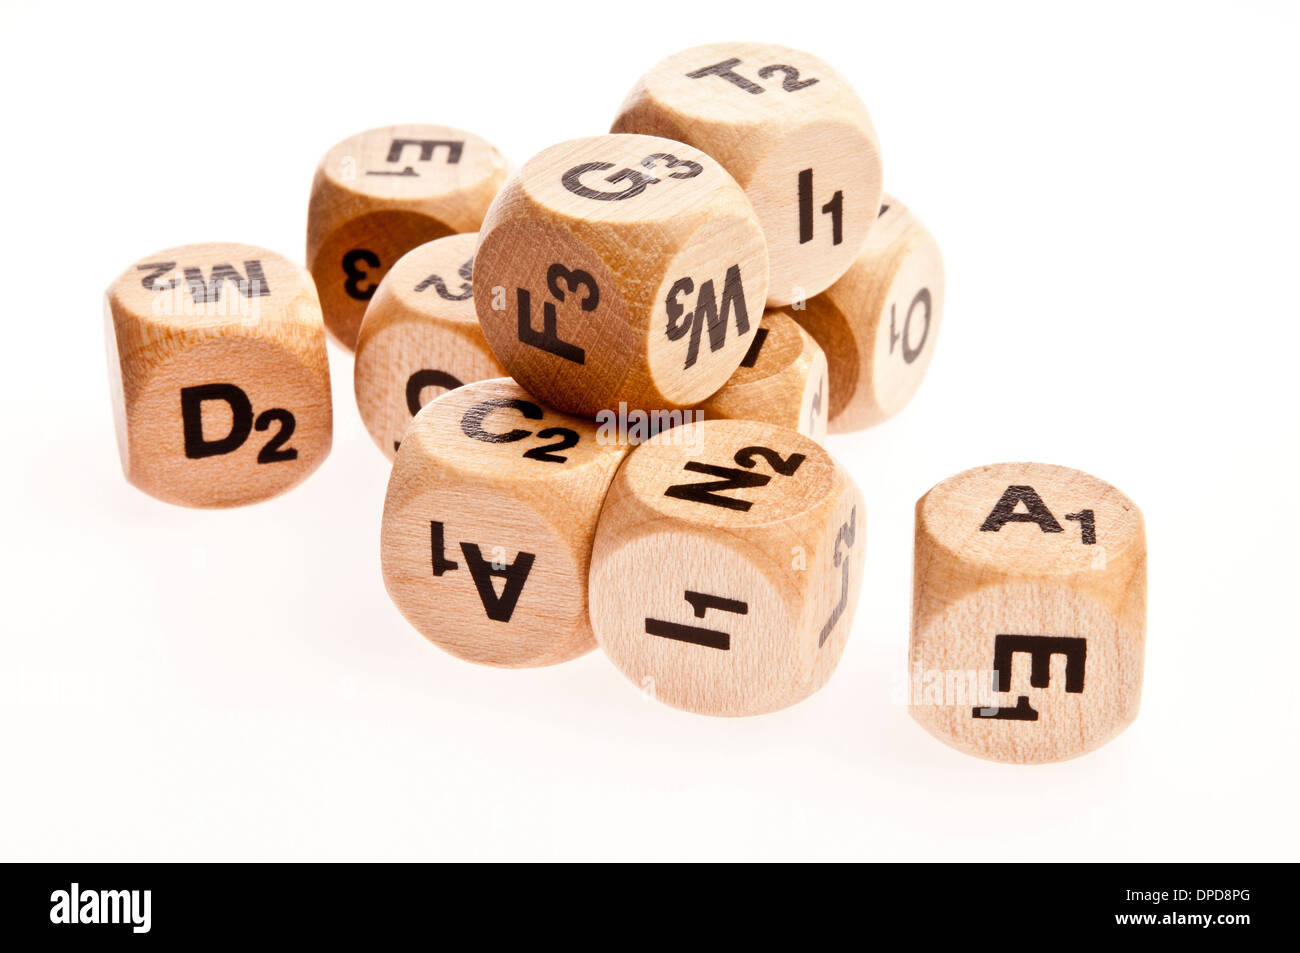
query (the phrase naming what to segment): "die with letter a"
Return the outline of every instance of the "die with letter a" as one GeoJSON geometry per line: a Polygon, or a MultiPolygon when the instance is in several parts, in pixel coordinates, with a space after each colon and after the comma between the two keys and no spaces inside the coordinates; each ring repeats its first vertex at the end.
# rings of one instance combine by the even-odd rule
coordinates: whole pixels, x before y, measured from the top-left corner
{"type": "Polygon", "coordinates": [[[651,134],[685,142],[716,158],[748,193],[766,234],[771,262],[768,306],[782,306],[822,292],[850,266],[873,226],[881,195],[882,171],[878,140],[868,112],[849,84],[823,61],[804,52],[769,44],[722,43],[688,49],[657,64],[631,90],[611,128],[615,132],[651,134]]]}
{"type": "Polygon", "coordinates": [[[1145,635],[1146,553],[1143,519],[1137,507],[1117,489],[1083,472],[1043,464],[1021,463],[987,466],[963,472],[935,486],[917,503],[911,649],[911,714],[933,735],[964,752],[997,761],[1034,763],[1064,760],[1094,750],[1122,731],[1137,716],[1142,680],[1145,635]]]}
{"type": "Polygon", "coordinates": [[[758,420],[794,429],[820,443],[825,442],[829,404],[829,382],[827,361],[820,347],[784,310],[776,309],[767,312],[741,365],[724,386],[699,408],[707,419],[714,417],[758,420]]]}
{"type": "Polygon", "coordinates": [[[560,410],[589,417],[622,403],[645,412],[694,406],[720,388],[741,362],[758,327],[767,291],[767,254],[761,228],[743,191],[717,162],[688,145],[648,136],[608,135],[560,143],[533,157],[504,187],[485,218],[475,261],[474,298],[485,336],[507,371],[533,395],[560,410]]]}
{"type": "Polygon", "coordinates": [[[129,266],[107,291],[105,309],[110,381],[121,462],[128,481],[148,493],[170,503],[199,507],[235,506],[266,499],[288,489],[309,475],[328,455],[332,437],[332,414],[325,337],[317,295],[309,275],[300,266],[273,252],[245,244],[213,243],[170,248],[129,266]]]}
{"type": "Polygon", "coordinates": [[[586,582],[591,543],[602,501],[628,445],[598,440],[595,424],[544,407],[508,378],[471,383],[441,396],[421,410],[406,432],[391,473],[382,523],[382,565],[388,593],[406,618],[424,636],[451,654],[474,662],[507,667],[545,666],[574,658],[595,646],[588,616],[586,582]]]}
{"type": "Polygon", "coordinates": [[[492,145],[476,135],[450,127],[434,125],[399,125],[369,130],[342,141],[329,150],[316,170],[309,206],[306,261],[319,290],[327,330],[342,346],[353,350],[365,309],[385,274],[404,253],[421,244],[447,235],[475,231],[507,173],[507,161],[492,145]]]}
{"type": "Polygon", "coordinates": [[[880,209],[878,223],[850,270],[829,289],[808,301],[803,309],[789,311],[820,344],[829,362],[832,394],[829,427],[832,432],[850,431],[877,424],[899,412],[917,391],[933,355],[944,304],[944,268],[938,245],[920,220],[893,197],[886,195],[880,209]]]}
{"type": "Polygon", "coordinates": [[[593,629],[603,650],[627,677],[671,706],[714,715],[749,715],[773,711],[796,703],[823,686],[836,666],[849,634],[863,570],[866,513],[853,479],[818,444],[792,430],[748,420],[708,420],[664,431],[632,451],[614,481],[600,518],[591,560],[590,599],[593,629]]]}
{"type": "Polygon", "coordinates": [[[360,414],[374,440],[390,459],[394,456],[406,427],[422,406],[444,392],[472,382],[506,375],[484,338],[474,308],[472,286],[473,257],[478,235],[469,233],[438,239],[415,248],[400,258],[383,280],[367,308],[357,341],[354,375],[355,394],[360,414]]]}

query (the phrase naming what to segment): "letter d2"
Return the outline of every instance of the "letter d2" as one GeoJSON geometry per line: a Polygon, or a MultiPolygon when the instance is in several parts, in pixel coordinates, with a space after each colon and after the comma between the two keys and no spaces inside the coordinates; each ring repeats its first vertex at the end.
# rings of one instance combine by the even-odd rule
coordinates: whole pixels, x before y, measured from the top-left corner
{"type": "Polygon", "coordinates": [[[230,453],[242,446],[251,432],[253,424],[253,413],[250,400],[242,389],[232,384],[216,383],[183,388],[180,392],[185,451],[186,458],[197,459],[230,453]],[[202,406],[204,401],[224,400],[231,409],[232,419],[230,432],[226,436],[216,440],[205,440],[202,423],[202,406]]]}

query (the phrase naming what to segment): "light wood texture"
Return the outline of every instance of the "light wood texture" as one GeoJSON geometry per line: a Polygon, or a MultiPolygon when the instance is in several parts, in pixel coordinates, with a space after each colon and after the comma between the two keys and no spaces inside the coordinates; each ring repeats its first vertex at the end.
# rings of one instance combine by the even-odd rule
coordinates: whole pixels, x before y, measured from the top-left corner
{"type": "Polygon", "coordinates": [[[611,128],[615,132],[652,134],[691,144],[718,160],[746,190],[764,228],[771,258],[768,304],[776,307],[812,296],[827,288],[849,267],[873,225],[881,197],[882,173],[879,143],[866,108],[845,80],[823,61],[807,53],[774,44],[719,43],[680,52],[659,63],[631,90],[611,128]]]}
{"type": "Polygon", "coordinates": [[[508,171],[505,157],[483,138],[448,126],[416,124],[371,129],[336,144],[323,158],[314,177],[308,215],[306,262],[317,284],[328,332],[343,346],[353,350],[366,307],[385,274],[404,253],[426,242],[452,234],[476,231],[508,171]]]}
{"type": "Polygon", "coordinates": [[[664,703],[696,712],[732,716],[758,714],[790,706],[822,687],[836,666],[848,637],[858,597],[865,554],[866,515],[861,496],[848,474],[818,444],[794,431],[754,421],[709,420],[663,432],[632,451],[614,481],[602,511],[591,560],[590,591],[592,622],[598,643],[627,678],[664,703]]]}
{"type": "Polygon", "coordinates": [[[916,216],[891,195],[884,196],[878,222],[851,269],[828,290],[789,312],[809,331],[825,351],[830,368],[831,394],[829,429],[833,432],[851,431],[877,424],[899,412],[915,394],[933,357],[943,311],[945,292],[943,261],[936,241],[916,216]]]}
{"type": "Polygon", "coordinates": [[[171,248],[146,257],[126,269],[106,291],[105,313],[110,383],[121,459],[126,478],[135,486],[166,502],[198,507],[234,506],[269,498],[300,482],[325,459],[332,443],[332,414],[325,338],[316,290],[306,271],[283,256],[246,244],[213,243],[171,248]]]}
{"type": "Polygon", "coordinates": [[[1046,464],[1010,463],[971,469],[934,486],[917,504],[911,648],[912,716],[930,732],[959,750],[993,760],[1021,763],[1056,762],[1092,751],[1122,731],[1137,716],[1143,671],[1146,599],[1146,551],[1143,519],[1137,507],[1115,488],[1083,472],[1046,464]]]}
{"type": "Polygon", "coordinates": [[[441,394],[467,383],[507,376],[483,336],[474,307],[472,288],[473,258],[478,239],[476,232],[440,238],[411,250],[393,265],[369,304],[358,336],[354,369],[354,390],[360,414],[373,439],[391,460],[412,417],[425,404],[441,394]]]}
{"type": "Polygon", "coordinates": [[[756,420],[796,430],[822,444],[826,439],[829,402],[829,382],[827,361],[820,347],[785,311],[771,310],[766,313],[749,351],[726,385],[700,407],[706,417],[756,420]]]}
{"type": "Polygon", "coordinates": [[[758,327],[767,290],[767,254],[761,228],[743,191],[713,159],[684,144],[650,137],[609,135],[560,143],[535,156],[504,187],[485,218],[475,262],[475,303],[487,340],[509,373],[534,395],[559,409],[589,417],[622,401],[643,411],[693,406],[719,389],[741,362],[758,327]]]}
{"type": "Polygon", "coordinates": [[[591,543],[603,498],[628,447],[599,440],[593,423],[545,408],[508,378],[472,383],[444,394],[422,409],[406,432],[392,470],[383,515],[381,548],[384,579],[390,596],[410,623],[432,642],[454,655],[479,663],[509,667],[545,666],[574,658],[595,646],[588,618],[586,583],[591,543]]]}

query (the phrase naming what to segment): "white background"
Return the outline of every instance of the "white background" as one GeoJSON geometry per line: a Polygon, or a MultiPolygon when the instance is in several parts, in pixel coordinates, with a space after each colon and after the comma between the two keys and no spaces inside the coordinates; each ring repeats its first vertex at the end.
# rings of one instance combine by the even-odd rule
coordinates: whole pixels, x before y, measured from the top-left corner
{"type": "Polygon", "coordinates": [[[5,94],[1,244],[5,327],[0,732],[0,857],[45,860],[393,858],[1298,859],[1296,540],[1297,157],[1298,19],[1294,4],[1154,4],[502,3],[474,3],[5,6],[0,81],[5,94]],[[268,503],[229,512],[190,511],[157,502],[125,484],[118,466],[104,366],[101,293],[124,266],[165,246],[222,239],[263,245],[301,260],[309,184],[318,157],[339,138],[378,124],[427,120],[477,130],[518,163],[555,140],[603,132],[636,75],[676,49],[720,39],[763,39],[809,49],[838,66],[867,101],[882,140],[887,186],[927,221],[946,254],[949,293],[936,359],[913,405],[888,424],[830,442],[861,484],[869,507],[866,588],[841,667],[823,692],[783,713],[737,721],[689,715],[645,699],[598,653],[548,670],[502,671],[463,664],[426,643],[388,602],[380,576],[377,538],[388,467],[363,430],[352,398],[351,359],[331,345],[337,427],[332,457],[299,489],[268,503]],[[1116,484],[1145,510],[1150,548],[1149,646],[1142,714],[1127,732],[1097,753],[1059,765],[1014,768],[961,756],[925,734],[899,704],[907,650],[913,501],[936,482],[969,466],[1020,458],[1077,466],[1116,484]]]}

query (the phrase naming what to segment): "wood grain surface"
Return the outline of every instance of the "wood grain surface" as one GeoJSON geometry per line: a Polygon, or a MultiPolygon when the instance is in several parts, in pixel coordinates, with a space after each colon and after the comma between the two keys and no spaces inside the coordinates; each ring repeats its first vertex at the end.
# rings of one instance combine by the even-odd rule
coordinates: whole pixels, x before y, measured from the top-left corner
{"type": "Polygon", "coordinates": [[[912,716],[932,734],[962,751],[993,760],[1021,763],[1060,761],[1094,750],[1124,729],[1137,716],[1143,672],[1146,600],[1146,548],[1142,515],[1134,503],[1113,487],[1081,471],[1038,463],[1007,463],[967,470],[935,486],[917,503],[911,648],[912,716]]]}
{"type": "Polygon", "coordinates": [[[934,353],[945,303],[945,282],[942,258],[937,243],[919,219],[893,196],[884,196],[877,225],[849,270],[830,288],[789,313],[809,331],[825,351],[830,368],[831,398],[829,428],[833,433],[856,430],[882,422],[902,410],[920,386],[934,353]]]}
{"type": "Polygon", "coordinates": [[[302,267],[267,249],[231,243],[209,243],[165,249],[128,267],[106,292],[105,308],[110,384],[121,460],[128,481],[166,502],[199,507],[234,506],[269,498],[300,482],[328,456],[332,438],[332,412],[328,363],[321,312],[314,285],[302,267]]]}
{"type": "Polygon", "coordinates": [[[658,700],[690,711],[718,715],[755,715],[792,705],[819,689],[832,674],[849,635],[864,566],[866,515],[862,499],[850,476],[816,442],[792,430],[749,420],[708,420],[662,433],[632,451],[616,477],[601,514],[591,561],[590,601],[593,630],[603,650],[627,677],[658,700]]]}
{"type": "Polygon", "coordinates": [[[808,53],[777,45],[729,42],[693,48],[671,56],[654,66],[631,90],[612,126],[612,132],[652,134],[688,143],[718,160],[746,190],[765,231],[770,253],[769,306],[779,306],[810,297],[830,286],[849,267],[873,226],[881,195],[882,171],[879,143],[867,109],[847,82],[826,63],[808,53]]]}
{"type": "Polygon", "coordinates": [[[366,306],[387,271],[406,251],[439,237],[477,230],[487,209],[507,174],[507,161],[495,147],[472,133],[446,126],[409,124],[370,129],[339,142],[323,157],[315,173],[308,210],[306,259],[318,287],[327,330],[344,348],[353,349],[366,306]]]}
{"type": "Polygon", "coordinates": [[[472,284],[473,257],[478,238],[474,232],[433,240],[406,253],[388,272],[368,306],[358,336],[354,369],[354,390],[359,411],[367,429],[381,450],[392,460],[402,436],[415,413],[433,398],[460,385],[506,375],[482,334],[473,303],[472,284]]]}
{"type": "Polygon", "coordinates": [[[741,362],[758,327],[767,290],[767,251],[759,223],[743,191],[717,162],[689,145],[645,136],[607,135],[561,143],[534,156],[504,187],[485,218],[475,262],[475,303],[484,334],[502,364],[527,390],[558,409],[590,417],[621,402],[645,411],[692,406],[719,390],[741,362]]]}
{"type": "Polygon", "coordinates": [[[442,395],[422,409],[403,436],[390,478],[383,516],[381,546],[383,573],[388,592],[407,620],[430,641],[460,658],[495,666],[526,667],[555,664],[585,653],[594,646],[587,605],[587,571],[595,527],[604,497],[628,446],[599,439],[594,423],[545,408],[509,378],[472,383],[442,395]]]}
{"type": "Polygon", "coordinates": [[[778,309],[766,312],[751,347],[741,365],[724,386],[699,408],[709,418],[752,419],[793,429],[821,443],[825,442],[830,401],[827,359],[816,342],[789,314],[778,309]]]}

